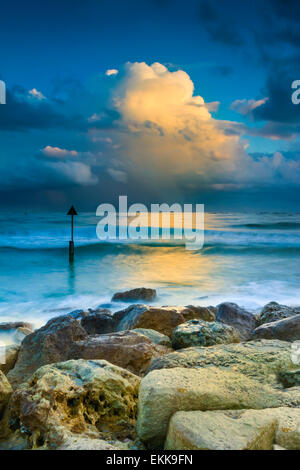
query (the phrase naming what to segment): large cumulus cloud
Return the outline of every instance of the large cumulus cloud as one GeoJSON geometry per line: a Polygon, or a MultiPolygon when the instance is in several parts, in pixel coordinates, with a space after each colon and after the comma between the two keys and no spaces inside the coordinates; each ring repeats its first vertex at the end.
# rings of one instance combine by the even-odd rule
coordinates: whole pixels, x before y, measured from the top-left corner
{"type": "MultiPolygon", "coordinates": [[[[31,138],[31,145],[36,142],[36,149],[30,156],[23,148],[13,169],[8,164],[2,173],[4,187],[26,187],[65,188],[82,186],[94,188],[95,198],[103,195],[103,183],[108,181],[110,193],[121,194],[137,187],[140,199],[151,201],[154,194],[164,200],[207,191],[230,191],[244,188],[298,186],[300,182],[300,164],[298,155],[289,156],[282,153],[252,155],[247,152],[248,143],[244,136],[250,131],[245,124],[216,119],[218,102],[207,103],[202,96],[195,94],[193,82],[187,73],[182,70],[171,71],[160,63],[149,64],[142,63],[128,63],[118,70],[114,69],[90,79],[86,85],[69,91],[63,102],[54,97],[47,98],[40,92],[29,93],[29,98],[16,99],[15,93],[12,102],[22,113],[22,121],[16,119],[12,108],[8,112],[10,125],[14,132],[24,133],[25,124],[28,132],[35,132],[38,126],[39,137],[31,138]],[[24,103],[30,119],[26,121],[23,107],[24,103]],[[77,116],[73,125],[72,116],[77,116]]],[[[265,112],[273,98],[256,101],[238,101],[238,110],[244,112],[245,107],[253,112],[265,112]]],[[[253,126],[253,135],[258,132],[253,126]]]]}
{"type": "Polygon", "coordinates": [[[188,74],[181,70],[170,72],[163,64],[155,63],[150,66],[144,63],[128,63],[111,89],[109,105],[120,117],[114,122],[118,125],[110,133],[110,137],[115,146],[108,151],[108,165],[112,164],[113,169],[125,172],[152,187],[159,186],[173,192],[177,188],[201,190],[203,187],[218,190],[258,185],[263,186],[273,185],[296,184],[300,173],[299,161],[286,159],[281,153],[280,162],[277,156],[262,155],[254,160],[247,152],[247,141],[243,139],[242,134],[248,131],[237,123],[219,120],[212,117],[210,104],[205,102],[202,96],[194,96],[194,85],[188,74]]]}

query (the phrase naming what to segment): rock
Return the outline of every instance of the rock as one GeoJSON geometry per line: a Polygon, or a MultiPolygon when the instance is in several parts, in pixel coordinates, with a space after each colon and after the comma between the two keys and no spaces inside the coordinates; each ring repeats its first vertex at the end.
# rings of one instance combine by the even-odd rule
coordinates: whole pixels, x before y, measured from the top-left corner
{"type": "Polygon", "coordinates": [[[28,382],[24,383],[13,393],[4,418],[8,430],[12,433],[22,433],[27,436],[29,448],[56,448],[64,444],[67,435],[77,435],[81,438],[118,439],[130,438],[135,435],[136,410],[139,384],[140,380],[137,376],[106,361],[91,360],[87,361],[81,359],[43,366],[35,372],[28,382]]]}
{"type": "Polygon", "coordinates": [[[227,369],[222,369],[211,364],[208,368],[191,369],[177,368],[152,371],[142,379],[139,393],[137,431],[138,437],[151,448],[159,448],[163,446],[170,418],[177,411],[207,410],[262,409],[269,407],[294,406],[300,406],[300,390],[291,393],[273,388],[269,385],[265,385],[243,374],[227,369]]]}
{"type": "Polygon", "coordinates": [[[102,334],[106,334],[115,331],[116,327],[116,323],[114,318],[112,314],[109,310],[100,308],[95,310],[89,309],[86,313],[81,320],[81,325],[89,335],[102,334]]]}
{"type": "Polygon", "coordinates": [[[269,384],[277,388],[283,388],[279,378],[279,374],[285,371],[295,370],[297,366],[293,362],[291,356],[291,348],[290,343],[276,340],[270,341],[262,340],[236,344],[218,345],[207,348],[199,347],[188,348],[162,356],[153,360],[147,372],[160,369],[168,369],[177,367],[192,368],[208,368],[211,366],[215,366],[223,370],[227,370],[241,373],[264,384],[269,384]]]}
{"type": "Polygon", "coordinates": [[[157,294],[155,289],[147,288],[141,287],[143,288],[137,288],[123,292],[118,292],[113,295],[112,300],[113,301],[134,301],[141,300],[152,301],[156,298],[157,294]]]}
{"type": "Polygon", "coordinates": [[[300,408],[291,408],[282,407],[278,408],[261,410],[250,410],[245,412],[245,416],[254,416],[256,419],[262,416],[274,418],[277,420],[277,424],[275,437],[274,444],[280,447],[285,450],[300,450],[300,408]]]}
{"type": "Polygon", "coordinates": [[[239,450],[245,449],[278,450],[300,450],[300,409],[281,407],[261,410],[245,410],[197,412],[178,412],[171,417],[165,449],[190,449],[239,450]]]}
{"type": "Polygon", "coordinates": [[[18,345],[10,345],[5,348],[5,363],[3,364],[0,363],[0,371],[2,371],[5,375],[15,366],[20,348],[20,346],[18,345]]]}
{"type": "Polygon", "coordinates": [[[0,323],[0,331],[3,331],[16,330],[20,328],[25,328],[28,330],[33,331],[32,325],[30,323],[22,322],[9,322],[5,323],[0,323]]]}
{"type": "Polygon", "coordinates": [[[258,416],[249,413],[208,411],[204,412],[200,411],[190,411],[188,412],[178,412],[173,415],[170,421],[165,446],[165,450],[272,450],[277,424],[276,418],[262,413],[258,416]]]}
{"type": "Polygon", "coordinates": [[[263,410],[278,419],[278,424],[276,432],[275,443],[283,449],[286,450],[300,450],[300,408],[279,408],[272,410],[263,410]]]}
{"type": "Polygon", "coordinates": [[[290,317],[264,324],[256,328],[251,335],[251,339],[255,340],[260,339],[278,339],[284,341],[293,341],[300,340],[300,315],[295,315],[290,317]]]}
{"type": "Polygon", "coordinates": [[[77,311],[51,319],[46,325],[27,336],[23,339],[15,367],[8,374],[10,383],[14,386],[25,381],[40,367],[47,364],[64,361],[68,359],[68,351],[75,341],[79,341],[85,338],[91,333],[100,333],[109,330],[115,323],[109,311],[103,310],[77,311]]]}
{"type": "Polygon", "coordinates": [[[43,327],[37,330],[33,333],[25,337],[21,345],[16,365],[8,374],[9,380],[13,386],[23,382],[29,378],[37,369],[43,365],[62,361],[66,360],[66,356],[70,347],[74,341],[80,340],[86,337],[87,333],[81,325],[81,316],[77,314],[70,314],[55,318],[51,320],[43,327]]]}
{"type": "Polygon", "coordinates": [[[223,343],[236,343],[240,342],[239,335],[235,329],[227,325],[216,322],[207,322],[202,320],[194,319],[181,324],[174,329],[172,336],[172,344],[174,349],[179,349],[194,346],[210,346],[223,343]]]}
{"type": "Polygon", "coordinates": [[[72,451],[87,450],[97,450],[95,451],[106,450],[111,451],[116,450],[120,450],[120,448],[113,445],[102,439],[98,439],[85,437],[81,437],[80,435],[70,435],[64,439],[62,444],[58,446],[55,450],[68,450],[72,451]]]}
{"type": "Polygon", "coordinates": [[[142,334],[148,338],[153,342],[158,345],[165,346],[169,348],[173,348],[172,347],[171,341],[169,337],[158,332],[152,329],[138,328],[131,330],[133,331],[142,334]]]}
{"type": "Polygon", "coordinates": [[[119,332],[102,335],[89,336],[83,340],[74,342],[70,349],[68,356],[69,359],[105,359],[111,363],[128,370],[137,375],[143,375],[150,363],[151,359],[170,352],[169,348],[157,345],[144,335],[134,331],[123,331],[119,332]]]}
{"type": "Polygon", "coordinates": [[[214,313],[207,308],[191,306],[186,307],[180,306],[172,306],[154,307],[142,304],[135,304],[114,314],[114,320],[118,323],[117,330],[120,331],[128,329],[135,329],[139,328],[148,329],[152,329],[170,337],[175,327],[182,323],[194,318],[207,319],[212,322],[215,318],[214,313]]]}
{"type": "Polygon", "coordinates": [[[0,428],[0,450],[10,451],[13,450],[28,450],[27,440],[21,433],[17,433],[13,435],[14,436],[9,435],[9,438],[3,439],[1,435],[1,425],[0,428]]]}
{"type": "Polygon", "coordinates": [[[283,305],[281,305],[276,302],[271,302],[264,306],[258,318],[258,326],[266,323],[270,323],[276,321],[293,316],[300,313],[300,307],[293,308],[283,305]]]}
{"type": "Polygon", "coordinates": [[[12,390],[11,386],[8,381],[6,377],[3,373],[4,372],[0,371],[0,419],[1,419],[3,411],[5,407],[9,400],[12,390]]]}
{"type": "Polygon", "coordinates": [[[256,328],[257,324],[257,320],[253,314],[243,309],[236,304],[227,302],[228,303],[223,303],[218,306],[218,310],[216,319],[217,321],[231,326],[235,328],[239,333],[241,341],[245,341],[249,339],[252,331],[256,328]]]}
{"type": "Polygon", "coordinates": [[[119,312],[115,313],[114,317],[118,323],[117,330],[120,331],[130,329],[142,328],[147,329],[152,329],[161,333],[167,336],[171,336],[174,328],[185,321],[184,316],[174,308],[170,307],[153,307],[140,304],[130,306],[126,309],[119,312]]]}
{"type": "Polygon", "coordinates": [[[217,308],[212,306],[206,307],[196,306],[188,305],[190,306],[183,307],[179,307],[180,311],[180,312],[184,317],[185,321],[187,321],[193,319],[199,319],[210,322],[214,322],[216,320],[217,308]]]}

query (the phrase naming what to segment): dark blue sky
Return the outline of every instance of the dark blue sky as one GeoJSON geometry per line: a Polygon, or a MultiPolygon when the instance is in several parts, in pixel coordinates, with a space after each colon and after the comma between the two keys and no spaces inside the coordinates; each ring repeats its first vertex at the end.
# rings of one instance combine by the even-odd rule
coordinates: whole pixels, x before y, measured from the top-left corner
{"type": "MultiPolygon", "coordinates": [[[[207,1],[195,0],[116,0],[111,2],[98,0],[12,1],[1,5],[0,56],[0,78],[7,83],[7,105],[0,105],[0,166],[2,178],[1,205],[34,206],[42,205],[60,208],[72,201],[92,210],[105,198],[112,201],[121,193],[127,194],[134,200],[150,202],[164,199],[204,202],[212,208],[250,208],[299,209],[300,161],[299,151],[300,107],[291,103],[291,82],[300,78],[299,45],[300,4],[295,0],[238,1],[232,0],[207,1]],[[209,115],[190,113],[192,94],[204,98],[209,115]],[[159,63],[167,69],[148,68],[154,63],[159,63]],[[185,93],[192,82],[195,91],[185,93]],[[128,63],[146,63],[136,68],[128,63]],[[176,75],[178,70],[185,71],[185,76],[176,75]],[[147,81],[152,73],[151,91],[147,81]],[[106,74],[108,69],[118,71],[106,74]]],[[[203,106],[196,100],[193,106],[203,106]]]]}

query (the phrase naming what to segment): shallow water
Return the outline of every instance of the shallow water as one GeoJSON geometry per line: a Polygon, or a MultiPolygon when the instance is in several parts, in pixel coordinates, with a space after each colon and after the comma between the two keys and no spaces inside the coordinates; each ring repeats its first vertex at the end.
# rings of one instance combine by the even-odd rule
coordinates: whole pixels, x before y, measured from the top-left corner
{"type": "Polygon", "coordinates": [[[233,301],[255,311],[271,300],[292,305],[300,305],[300,213],[257,213],[253,214],[223,213],[205,213],[205,244],[202,250],[194,251],[186,250],[182,241],[166,243],[156,242],[100,242],[96,235],[96,225],[99,220],[92,214],[82,214],[76,218],[75,236],[76,256],[73,265],[69,265],[67,247],[69,236],[69,219],[63,214],[2,214],[0,216],[0,321],[15,320],[31,321],[38,327],[51,317],[71,310],[107,304],[114,310],[121,308],[123,304],[110,304],[111,295],[119,290],[142,286],[157,288],[159,296],[155,304],[164,305],[215,305],[224,301],[233,301]]]}

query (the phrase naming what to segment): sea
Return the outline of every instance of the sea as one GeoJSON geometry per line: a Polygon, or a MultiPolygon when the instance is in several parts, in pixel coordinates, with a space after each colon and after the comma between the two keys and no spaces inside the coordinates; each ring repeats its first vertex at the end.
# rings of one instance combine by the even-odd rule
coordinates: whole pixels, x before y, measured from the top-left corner
{"type": "Polygon", "coordinates": [[[182,240],[125,240],[111,239],[104,241],[98,239],[96,229],[99,218],[93,213],[81,213],[76,217],[74,230],[75,252],[74,262],[70,264],[68,256],[68,244],[70,236],[70,218],[64,213],[10,212],[0,213],[0,322],[15,321],[29,321],[37,328],[51,318],[78,309],[104,307],[116,311],[129,305],[110,301],[113,293],[137,287],[151,287],[157,290],[158,295],[153,305],[217,305],[222,302],[234,302],[254,312],[259,311],[267,302],[274,301],[293,306],[300,306],[300,212],[273,212],[237,213],[223,212],[205,213],[204,245],[201,249],[188,250],[182,240]]]}

